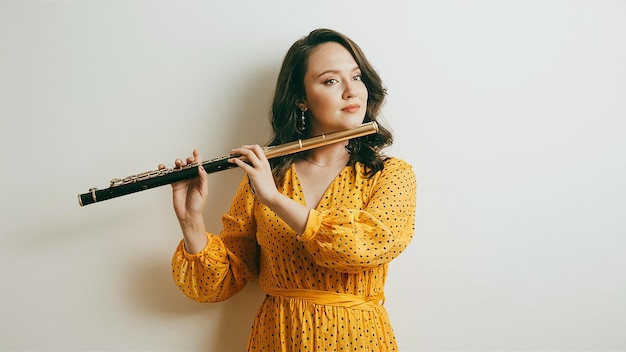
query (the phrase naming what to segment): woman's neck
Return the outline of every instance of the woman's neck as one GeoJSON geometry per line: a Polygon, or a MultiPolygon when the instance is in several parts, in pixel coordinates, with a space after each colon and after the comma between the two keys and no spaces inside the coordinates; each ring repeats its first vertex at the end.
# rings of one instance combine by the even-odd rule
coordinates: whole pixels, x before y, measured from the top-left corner
{"type": "Polygon", "coordinates": [[[349,158],[349,154],[345,147],[347,146],[347,142],[340,142],[309,150],[302,155],[302,159],[310,163],[319,167],[330,167],[341,163],[341,164],[345,165],[349,158]]]}

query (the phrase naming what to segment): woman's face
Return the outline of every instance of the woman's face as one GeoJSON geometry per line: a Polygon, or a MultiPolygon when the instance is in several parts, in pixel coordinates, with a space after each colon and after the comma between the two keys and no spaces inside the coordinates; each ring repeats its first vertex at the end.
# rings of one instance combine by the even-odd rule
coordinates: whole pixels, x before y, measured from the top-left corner
{"type": "Polygon", "coordinates": [[[363,122],[367,107],[368,90],[361,79],[361,71],[351,54],[340,44],[332,42],[319,45],[312,53],[309,58],[307,70],[304,77],[305,95],[305,100],[303,104],[297,104],[301,107],[307,107],[310,118],[307,127],[310,135],[317,135],[334,131],[348,129],[357,127],[363,122]]]}

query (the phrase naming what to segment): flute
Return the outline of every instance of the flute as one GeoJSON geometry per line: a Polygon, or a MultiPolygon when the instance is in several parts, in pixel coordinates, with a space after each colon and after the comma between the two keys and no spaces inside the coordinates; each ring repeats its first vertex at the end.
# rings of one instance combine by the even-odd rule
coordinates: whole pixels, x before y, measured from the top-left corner
{"type": "MultiPolygon", "coordinates": [[[[181,168],[167,168],[148,171],[126,177],[122,179],[116,178],[112,179],[107,189],[90,188],[88,192],[78,195],[78,202],[81,207],[87,205],[157,187],[198,176],[198,168],[200,164],[208,174],[236,167],[236,164],[227,161],[236,156],[226,155],[206,161],[192,163],[181,168]]],[[[367,135],[378,133],[378,126],[375,121],[362,124],[357,128],[346,130],[338,131],[274,146],[267,146],[263,148],[265,156],[269,159],[283,156],[367,135]]]]}

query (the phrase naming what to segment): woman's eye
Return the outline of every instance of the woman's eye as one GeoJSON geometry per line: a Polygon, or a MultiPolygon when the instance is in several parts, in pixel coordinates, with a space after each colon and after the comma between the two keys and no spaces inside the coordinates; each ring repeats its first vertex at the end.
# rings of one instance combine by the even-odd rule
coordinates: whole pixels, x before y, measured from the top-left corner
{"type": "Polygon", "coordinates": [[[360,75],[355,75],[353,78],[353,80],[358,81],[362,81],[362,76],[360,75]]]}
{"type": "Polygon", "coordinates": [[[333,78],[332,78],[330,79],[326,81],[325,80],[325,84],[330,85],[334,84],[338,82],[339,81],[333,78]]]}

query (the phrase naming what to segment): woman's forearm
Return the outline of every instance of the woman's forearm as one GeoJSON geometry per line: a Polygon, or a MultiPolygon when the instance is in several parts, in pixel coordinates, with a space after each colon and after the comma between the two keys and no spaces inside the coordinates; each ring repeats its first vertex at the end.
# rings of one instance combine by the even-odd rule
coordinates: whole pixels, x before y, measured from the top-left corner
{"type": "Polygon", "coordinates": [[[309,209],[296,201],[282,194],[281,194],[271,202],[266,203],[266,205],[298,234],[302,234],[305,230],[309,212],[309,209]]]}
{"type": "Polygon", "coordinates": [[[207,241],[206,230],[204,221],[202,217],[200,217],[179,222],[183,235],[185,247],[188,253],[193,254],[197,253],[201,251],[206,247],[207,241]]]}

